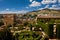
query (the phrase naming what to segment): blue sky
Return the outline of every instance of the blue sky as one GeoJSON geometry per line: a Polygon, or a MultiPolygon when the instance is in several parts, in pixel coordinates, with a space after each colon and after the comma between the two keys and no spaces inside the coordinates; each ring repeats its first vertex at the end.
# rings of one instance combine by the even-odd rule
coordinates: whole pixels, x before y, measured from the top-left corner
{"type": "Polygon", "coordinates": [[[60,0],[0,0],[0,13],[26,13],[26,12],[39,10],[46,8],[53,9],[60,10],[60,0]]]}

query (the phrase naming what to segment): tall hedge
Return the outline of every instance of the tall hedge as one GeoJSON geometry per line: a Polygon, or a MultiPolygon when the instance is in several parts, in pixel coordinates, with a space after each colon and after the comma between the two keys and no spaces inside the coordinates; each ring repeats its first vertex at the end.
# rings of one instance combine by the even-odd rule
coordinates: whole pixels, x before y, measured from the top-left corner
{"type": "Polygon", "coordinates": [[[49,28],[48,32],[49,38],[53,38],[53,24],[49,24],[49,28]]]}
{"type": "Polygon", "coordinates": [[[60,24],[57,24],[57,38],[60,38],[60,24]]]}

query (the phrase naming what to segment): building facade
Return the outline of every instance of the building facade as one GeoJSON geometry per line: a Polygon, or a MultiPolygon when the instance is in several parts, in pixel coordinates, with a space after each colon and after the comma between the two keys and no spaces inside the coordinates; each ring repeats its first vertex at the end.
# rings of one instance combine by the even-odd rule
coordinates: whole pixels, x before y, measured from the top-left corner
{"type": "Polygon", "coordinates": [[[46,33],[47,31],[47,33],[50,39],[51,38],[56,38],[60,39],[60,35],[59,37],[60,33],[60,28],[59,30],[60,26],[60,16],[51,14],[46,14],[48,15],[42,16],[41,15],[37,17],[37,24],[39,21],[42,28],[46,33]],[[43,27],[44,24],[44,29],[43,27]]]}

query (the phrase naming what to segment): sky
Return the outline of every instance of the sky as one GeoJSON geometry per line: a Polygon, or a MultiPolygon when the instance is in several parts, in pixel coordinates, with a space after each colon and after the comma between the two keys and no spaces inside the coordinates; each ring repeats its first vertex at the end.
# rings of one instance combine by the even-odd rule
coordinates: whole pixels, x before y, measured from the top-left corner
{"type": "Polygon", "coordinates": [[[0,0],[0,13],[26,13],[27,12],[40,10],[47,8],[51,9],[60,10],[60,0],[0,0]]]}

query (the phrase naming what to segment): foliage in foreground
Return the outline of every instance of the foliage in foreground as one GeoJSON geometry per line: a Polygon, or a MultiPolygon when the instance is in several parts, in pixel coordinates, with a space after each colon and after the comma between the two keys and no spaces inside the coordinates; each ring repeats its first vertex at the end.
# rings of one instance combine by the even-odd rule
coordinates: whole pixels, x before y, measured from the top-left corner
{"type": "Polygon", "coordinates": [[[18,39],[19,40],[40,40],[42,37],[42,35],[38,34],[40,33],[29,31],[24,31],[20,33],[18,33],[14,36],[18,38],[18,39]],[[18,37],[17,36],[18,34],[18,37]]]}

